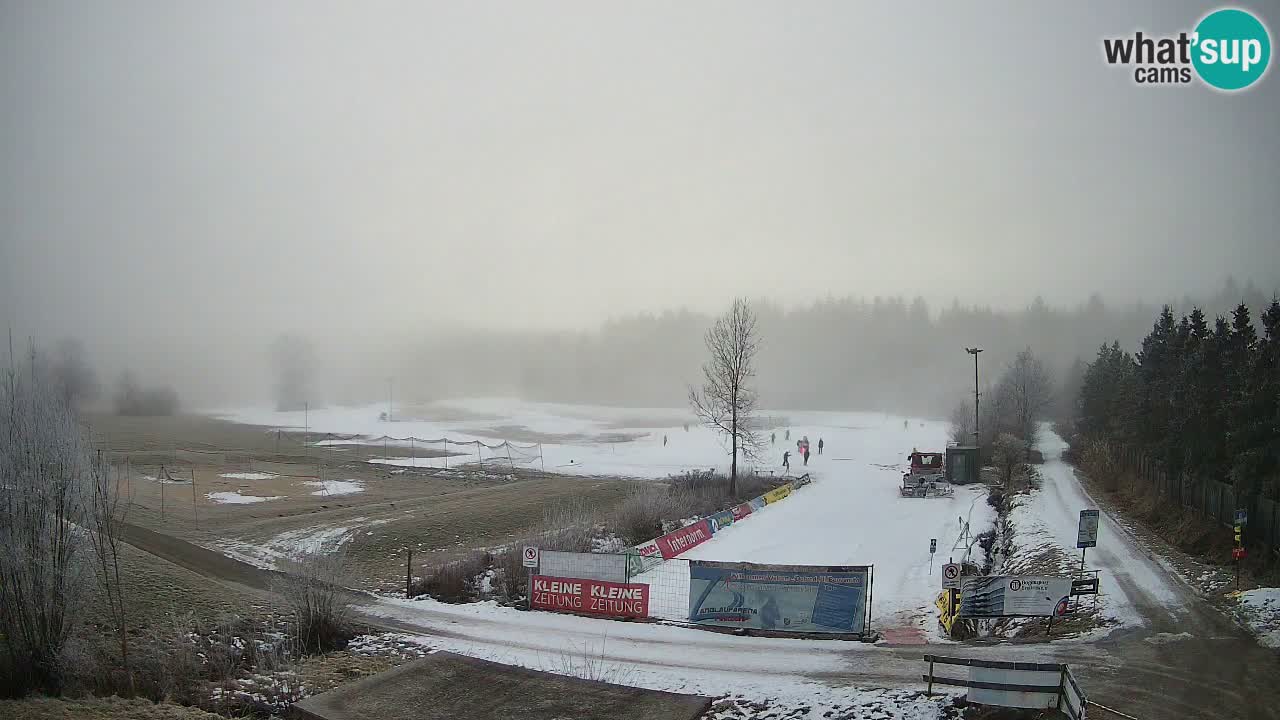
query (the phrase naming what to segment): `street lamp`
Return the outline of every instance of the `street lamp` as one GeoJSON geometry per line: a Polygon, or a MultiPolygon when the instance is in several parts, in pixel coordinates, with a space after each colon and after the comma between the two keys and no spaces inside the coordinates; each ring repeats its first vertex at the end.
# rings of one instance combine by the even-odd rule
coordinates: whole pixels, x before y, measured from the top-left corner
{"type": "Polygon", "coordinates": [[[979,422],[979,397],[978,372],[978,354],[982,352],[982,348],[975,347],[971,348],[966,347],[966,352],[974,356],[974,373],[975,383],[974,387],[975,403],[975,414],[974,445],[980,449],[979,422]]]}

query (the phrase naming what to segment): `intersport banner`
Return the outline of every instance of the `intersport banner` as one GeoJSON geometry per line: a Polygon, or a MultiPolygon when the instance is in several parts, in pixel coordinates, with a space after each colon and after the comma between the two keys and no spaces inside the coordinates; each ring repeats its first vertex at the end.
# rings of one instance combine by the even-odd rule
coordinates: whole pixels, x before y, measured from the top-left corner
{"type": "Polygon", "coordinates": [[[663,559],[671,559],[710,539],[712,535],[709,519],[704,519],[690,525],[671,532],[655,540],[663,559]]]}
{"type": "Polygon", "coordinates": [[[773,504],[789,496],[793,487],[789,484],[785,484],[766,493],[762,496],[767,504],[773,504]]]}
{"type": "Polygon", "coordinates": [[[872,566],[804,566],[696,561],[690,561],[690,621],[701,624],[786,632],[864,634],[868,629],[867,600],[872,577],[872,566]]]}
{"type": "Polygon", "coordinates": [[[645,584],[626,584],[595,580],[534,575],[530,606],[535,609],[623,618],[643,618],[648,616],[649,585],[645,584]]]}

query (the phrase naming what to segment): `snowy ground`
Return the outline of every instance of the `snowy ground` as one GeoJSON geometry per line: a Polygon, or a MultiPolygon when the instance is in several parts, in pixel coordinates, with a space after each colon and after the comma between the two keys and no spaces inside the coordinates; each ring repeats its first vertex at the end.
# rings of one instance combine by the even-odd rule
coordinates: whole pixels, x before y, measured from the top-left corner
{"type": "Polygon", "coordinates": [[[331,496],[352,494],[362,492],[364,488],[363,484],[356,480],[327,480],[325,481],[304,481],[303,484],[307,486],[318,488],[310,494],[320,496],[331,496]]]}
{"type": "MultiPolygon", "coordinates": [[[[723,531],[685,556],[690,559],[826,565],[875,565],[872,625],[930,629],[936,622],[932,602],[940,589],[942,563],[965,556],[970,544],[956,545],[964,522],[969,522],[973,537],[990,527],[995,517],[981,486],[959,487],[952,498],[902,498],[898,491],[905,456],[913,449],[943,450],[947,437],[947,424],[873,413],[767,411],[764,416],[786,418],[787,425],[763,431],[766,448],[757,468],[782,473],[782,451],[792,450],[792,474],[809,472],[815,481],[787,499],[723,531]],[[795,441],[808,436],[813,450],[807,467],[795,452],[795,441]],[[938,551],[930,568],[929,540],[937,539],[938,551]],[[819,438],[824,441],[823,455],[815,453],[819,438]]],[[[432,419],[379,421],[385,406],[314,410],[306,419],[313,434],[439,438],[495,444],[514,434],[520,441],[542,436],[542,463],[560,473],[658,478],[697,468],[727,468],[727,456],[720,436],[692,422],[686,411],[677,409],[625,409],[488,399],[441,402],[420,412],[432,419]]],[[[224,414],[232,420],[271,427],[289,427],[303,424],[303,413],[237,411],[224,414]]],[[[664,613],[684,617],[688,574],[658,569],[664,584],[684,582],[686,586],[654,588],[674,600],[664,613]]],[[[373,462],[443,466],[444,458],[393,458],[373,462]]],[[[449,458],[452,468],[472,459],[465,455],[449,458]]],[[[329,444],[355,441],[329,438],[329,444]]],[[[450,448],[467,453],[465,445],[450,448]]]]}
{"type": "Polygon", "coordinates": [[[214,492],[206,494],[206,497],[216,503],[223,504],[252,504],[281,499],[285,496],[266,496],[244,495],[237,491],[226,491],[222,492],[214,492]]]}
{"type": "MultiPolygon", "coordinates": [[[[1016,531],[1015,543],[1022,545],[1019,552],[1025,555],[1056,548],[1063,556],[1062,573],[1078,567],[1080,554],[1076,547],[1080,510],[1097,508],[1076,477],[1074,468],[1061,458],[1067,444],[1046,423],[1041,425],[1037,446],[1044,455],[1044,463],[1038,467],[1041,487],[1025,497],[1011,515],[1016,531]]],[[[1085,556],[1087,570],[1099,570],[1102,615],[1124,625],[1141,624],[1154,606],[1174,615],[1184,611],[1181,600],[1155,558],[1142,550],[1129,534],[1111,515],[1104,511],[1100,517],[1097,548],[1089,548],[1085,556]]]]}
{"type": "Polygon", "coordinates": [[[299,556],[306,553],[331,553],[369,527],[387,523],[386,519],[374,520],[364,517],[351,518],[344,526],[312,528],[289,531],[277,535],[265,543],[257,544],[234,540],[219,540],[215,546],[220,552],[257,567],[268,569],[278,569],[278,561],[299,556]]]}
{"type": "Polygon", "coordinates": [[[364,611],[441,632],[417,638],[426,645],[508,664],[647,688],[725,698],[710,717],[725,720],[750,717],[807,718],[879,718],[883,720],[935,720],[952,700],[947,694],[927,699],[915,681],[910,687],[868,688],[814,681],[812,676],[863,669],[869,677],[880,677],[877,669],[887,663],[904,663],[903,677],[916,677],[922,665],[918,659],[902,662],[861,643],[737,637],[662,625],[619,622],[545,613],[528,613],[487,603],[453,606],[426,600],[384,600],[364,611]],[[474,637],[492,635],[495,641],[476,641],[474,637]]]}
{"type": "Polygon", "coordinates": [[[1280,648],[1280,588],[1259,588],[1240,593],[1237,613],[1258,638],[1258,642],[1265,647],[1280,648]]]}
{"type": "MultiPolygon", "coordinates": [[[[475,441],[492,445],[511,439],[512,463],[567,474],[659,478],[697,468],[728,468],[728,459],[720,436],[695,422],[686,410],[666,408],[624,408],[527,402],[518,400],[487,398],[445,401],[427,406],[419,414],[430,419],[378,420],[386,406],[340,407],[311,410],[309,414],[261,409],[228,410],[216,414],[228,420],[267,427],[301,429],[305,423],[319,444],[330,447],[361,443],[359,439],[323,439],[326,434],[363,437],[365,442],[385,436],[450,441],[448,445],[389,440],[388,447],[450,450],[452,457],[374,458],[373,463],[423,467],[454,467],[477,460],[506,460],[507,449],[476,448],[475,441]],[[523,448],[541,439],[541,458],[536,448],[523,448]]],[[[904,417],[873,413],[829,413],[770,411],[763,414],[787,419],[789,426],[776,428],[777,443],[767,447],[757,468],[782,471],[782,451],[791,449],[793,471],[836,467],[835,462],[868,463],[865,448],[893,449],[879,456],[897,466],[915,442],[923,449],[942,449],[946,425],[910,420],[904,430],[904,417]],[[795,442],[807,434],[815,448],[820,436],[827,445],[823,456],[811,455],[811,468],[804,468],[795,453],[795,442]],[[789,427],[792,439],[783,439],[789,427]]]]}

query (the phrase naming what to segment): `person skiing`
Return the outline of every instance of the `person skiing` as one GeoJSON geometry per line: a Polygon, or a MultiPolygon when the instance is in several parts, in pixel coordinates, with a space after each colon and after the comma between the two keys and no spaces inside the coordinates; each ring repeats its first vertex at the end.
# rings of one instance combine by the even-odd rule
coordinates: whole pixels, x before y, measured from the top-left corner
{"type": "Polygon", "coordinates": [[[824,440],[820,437],[817,446],[818,454],[821,455],[823,454],[824,440]]]}
{"type": "Polygon", "coordinates": [[[771,432],[771,445],[776,444],[776,432],[771,432]]]}
{"type": "Polygon", "coordinates": [[[785,435],[784,440],[789,441],[790,437],[790,432],[789,428],[785,431],[785,435]]]}
{"type": "Polygon", "coordinates": [[[808,448],[806,447],[803,453],[803,463],[806,467],[808,462],[810,453],[808,448]]]}
{"type": "Polygon", "coordinates": [[[784,451],[783,456],[783,466],[785,470],[789,471],[790,467],[789,462],[790,451],[784,451]]]}
{"type": "Polygon", "coordinates": [[[663,447],[667,446],[668,442],[668,436],[664,433],[663,440],[663,447]]]}

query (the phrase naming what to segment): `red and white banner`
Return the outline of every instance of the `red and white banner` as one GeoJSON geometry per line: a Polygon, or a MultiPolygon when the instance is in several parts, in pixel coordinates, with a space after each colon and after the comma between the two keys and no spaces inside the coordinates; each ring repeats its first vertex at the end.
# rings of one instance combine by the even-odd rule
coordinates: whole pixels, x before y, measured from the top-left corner
{"type": "Polygon", "coordinates": [[[643,618],[648,616],[649,585],[645,584],[626,584],[595,580],[562,578],[538,575],[534,575],[530,606],[535,609],[625,618],[643,618]]]}
{"type": "Polygon", "coordinates": [[[655,540],[651,540],[634,547],[638,554],[644,557],[660,556],[661,552],[655,540]]]}
{"type": "Polygon", "coordinates": [[[674,531],[656,539],[655,541],[664,559],[671,559],[710,539],[713,534],[708,520],[704,519],[693,524],[674,531]]]}
{"type": "Polygon", "coordinates": [[[749,503],[743,503],[733,507],[731,510],[735,522],[739,521],[752,513],[752,509],[749,503]]]}

